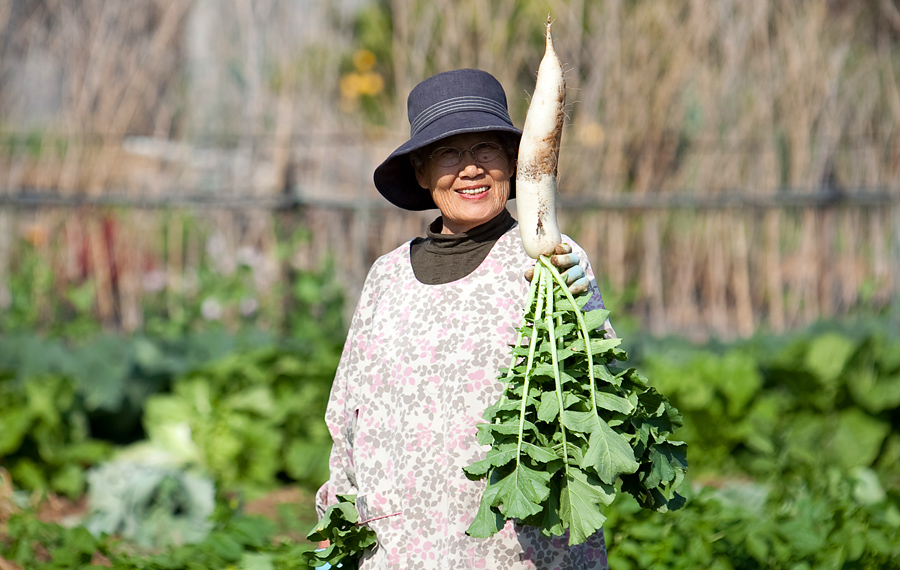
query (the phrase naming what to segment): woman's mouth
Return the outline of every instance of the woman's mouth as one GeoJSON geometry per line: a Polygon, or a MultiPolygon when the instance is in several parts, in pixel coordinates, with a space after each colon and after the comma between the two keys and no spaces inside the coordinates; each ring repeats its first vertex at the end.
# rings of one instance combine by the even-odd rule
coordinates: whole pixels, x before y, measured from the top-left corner
{"type": "Polygon", "coordinates": [[[456,192],[459,194],[466,196],[476,196],[485,193],[489,191],[489,187],[485,185],[486,186],[480,186],[468,188],[458,189],[456,192]]]}

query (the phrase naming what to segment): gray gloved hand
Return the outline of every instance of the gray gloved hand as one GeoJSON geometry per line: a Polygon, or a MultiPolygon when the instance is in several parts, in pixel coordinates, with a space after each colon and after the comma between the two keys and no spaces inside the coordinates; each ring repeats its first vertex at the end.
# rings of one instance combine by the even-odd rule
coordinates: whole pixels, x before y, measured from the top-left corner
{"type": "MultiPolygon", "coordinates": [[[[550,261],[560,272],[573,296],[577,296],[587,292],[589,284],[587,277],[580,265],[580,259],[578,255],[572,252],[572,247],[568,244],[563,243],[557,245],[554,251],[554,255],[550,256],[550,261]]],[[[526,270],[525,275],[526,280],[530,282],[533,277],[534,270],[533,267],[526,270]]]]}

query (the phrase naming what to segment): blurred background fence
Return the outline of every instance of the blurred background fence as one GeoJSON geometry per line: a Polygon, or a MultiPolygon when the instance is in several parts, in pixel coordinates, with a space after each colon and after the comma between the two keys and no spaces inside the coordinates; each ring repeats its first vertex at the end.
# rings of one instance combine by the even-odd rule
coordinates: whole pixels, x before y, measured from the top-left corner
{"type": "Polygon", "coordinates": [[[761,328],[778,331],[799,327],[821,318],[856,313],[900,313],[900,13],[894,3],[825,1],[747,2],[694,1],[426,1],[204,0],[100,1],[6,0],[0,11],[0,328],[28,324],[44,330],[84,314],[107,328],[133,332],[163,322],[186,324],[195,317],[237,325],[247,320],[277,330],[290,315],[285,287],[302,287],[303,272],[326,271],[351,310],[369,265],[377,256],[422,233],[436,213],[405,213],[387,205],[372,187],[371,172],[406,137],[405,96],[414,84],[435,72],[467,65],[495,73],[506,88],[514,121],[521,126],[542,48],[542,22],[552,12],[555,44],[566,63],[569,107],[560,168],[563,230],[584,246],[614,309],[632,314],[653,334],[683,334],[694,338],[746,336],[761,328]]]}

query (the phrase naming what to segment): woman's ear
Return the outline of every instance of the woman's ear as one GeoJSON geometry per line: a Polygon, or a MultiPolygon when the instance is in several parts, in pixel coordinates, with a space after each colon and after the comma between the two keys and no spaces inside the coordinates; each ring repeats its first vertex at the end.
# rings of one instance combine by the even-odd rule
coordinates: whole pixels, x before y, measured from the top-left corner
{"type": "Polygon", "coordinates": [[[417,182],[423,189],[430,190],[429,179],[425,172],[425,166],[423,161],[419,160],[411,160],[417,182]]]}

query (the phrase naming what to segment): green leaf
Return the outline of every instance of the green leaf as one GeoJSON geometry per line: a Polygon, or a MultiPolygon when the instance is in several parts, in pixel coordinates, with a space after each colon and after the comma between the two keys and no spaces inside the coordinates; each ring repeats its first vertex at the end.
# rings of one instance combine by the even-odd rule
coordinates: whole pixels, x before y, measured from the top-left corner
{"type": "Polygon", "coordinates": [[[560,311],[568,311],[581,310],[589,301],[593,294],[592,292],[588,292],[587,294],[581,295],[575,298],[575,307],[564,297],[557,299],[554,306],[560,311]]]}
{"type": "Polygon", "coordinates": [[[495,486],[491,486],[485,492],[483,499],[480,503],[474,519],[466,531],[468,535],[478,538],[487,538],[494,535],[504,526],[505,522],[503,515],[493,508],[494,500],[499,489],[495,486]]]}
{"type": "Polygon", "coordinates": [[[591,484],[585,474],[574,468],[570,468],[561,492],[560,509],[560,517],[569,531],[569,545],[576,545],[582,543],[601,528],[606,519],[597,506],[610,504],[615,495],[614,488],[598,484],[591,484]]]}
{"type": "Polygon", "coordinates": [[[563,410],[561,417],[562,424],[570,430],[582,433],[592,433],[598,429],[600,420],[594,412],[584,412],[568,410],[563,410]]]}
{"type": "Polygon", "coordinates": [[[610,485],[614,484],[620,474],[634,473],[639,467],[631,447],[622,435],[617,433],[604,421],[598,418],[597,429],[591,433],[587,450],[581,462],[582,469],[592,469],[603,482],[610,485]]]}
{"type": "Polygon", "coordinates": [[[498,492],[496,499],[500,504],[500,512],[508,518],[524,519],[541,512],[540,503],[546,499],[549,493],[548,485],[550,477],[548,473],[531,469],[520,462],[511,473],[497,482],[498,492]]]}
{"type": "Polygon", "coordinates": [[[653,463],[649,474],[645,480],[646,487],[650,488],[659,486],[662,483],[666,483],[672,481],[675,477],[675,469],[666,455],[660,453],[659,446],[654,445],[650,447],[650,459],[653,463]]]}
{"type": "Polygon", "coordinates": [[[548,463],[559,459],[557,455],[551,450],[544,447],[540,447],[528,442],[522,442],[522,450],[530,457],[537,462],[542,463],[548,463]]]}
{"type": "Polygon", "coordinates": [[[857,467],[850,472],[853,480],[853,497],[859,504],[866,505],[875,505],[881,503],[886,497],[886,493],[876,473],[870,469],[865,467],[857,467]]]}
{"type": "Polygon", "coordinates": [[[837,419],[835,433],[833,441],[833,451],[842,466],[849,469],[858,466],[870,466],[878,455],[883,441],[891,431],[891,427],[889,423],[873,417],[858,409],[849,409],[840,413],[837,419]]]}
{"type": "Polygon", "coordinates": [[[543,393],[541,397],[541,403],[537,414],[539,420],[546,422],[552,422],[559,416],[559,399],[556,393],[547,391],[543,393]]]}
{"type": "MultiPolygon", "coordinates": [[[[615,348],[621,344],[622,340],[621,338],[613,338],[609,339],[590,339],[591,355],[601,355],[615,348]]],[[[570,343],[569,347],[573,352],[585,353],[585,343],[583,339],[579,339],[570,343]]]]}
{"type": "Polygon", "coordinates": [[[603,326],[608,318],[610,313],[610,310],[600,309],[595,310],[583,313],[583,318],[588,331],[593,331],[603,326]]]}
{"type": "Polygon", "coordinates": [[[30,409],[22,404],[14,406],[3,407],[3,428],[0,432],[0,456],[5,456],[19,449],[24,438],[32,425],[33,415],[30,409]]]}
{"type": "Polygon", "coordinates": [[[303,553],[303,561],[312,566],[321,566],[326,563],[351,570],[358,567],[358,561],[364,550],[375,545],[376,541],[375,532],[367,526],[354,524],[360,519],[355,506],[355,495],[338,495],[338,502],[327,509],[323,517],[307,535],[307,539],[315,542],[326,540],[330,542],[328,547],[319,552],[309,551],[303,553]]]}
{"type": "Polygon", "coordinates": [[[556,339],[560,339],[570,334],[575,330],[576,324],[574,323],[568,323],[556,327],[554,333],[556,339]]]}
{"type": "Polygon", "coordinates": [[[623,397],[611,394],[601,391],[596,391],[596,401],[599,409],[616,412],[624,414],[629,414],[634,411],[635,407],[632,403],[623,397]]]}
{"type": "Polygon", "coordinates": [[[473,478],[478,479],[486,475],[491,468],[496,467],[501,467],[517,459],[517,450],[514,445],[513,448],[502,451],[495,449],[491,449],[483,460],[479,460],[464,468],[464,472],[473,478]]]}
{"type": "Polygon", "coordinates": [[[857,347],[853,341],[838,333],[826,333],[816,337],[810,342],[805,359],[806,366],[812,371],[825,383],[830,384],[838,378],[846,363],[855,351],[857,347]]]}

